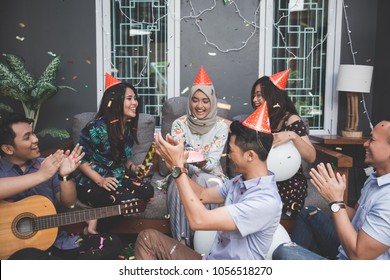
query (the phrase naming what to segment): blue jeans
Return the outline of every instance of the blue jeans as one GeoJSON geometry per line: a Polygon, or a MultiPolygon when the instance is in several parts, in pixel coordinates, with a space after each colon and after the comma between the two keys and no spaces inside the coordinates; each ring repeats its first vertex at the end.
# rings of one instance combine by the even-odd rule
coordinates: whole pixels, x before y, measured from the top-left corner
{"type": "Polygon", "coordinates": [[[338,249],[340,244],[337,233],[335,229],[334,224],[329,215],[325,213],[318,208],[311,206],[303,208],[299,213],[291,236],[291,240],[301,246],[283,246],[283,244],[277,248],[274,252],[275,259],[288,259],[287,257],[294,259],[337,259],[338,249]],[[310,251],[318,252],[318,255],[310,251]]]}
{"type": "Polygon", "coordinates": [[[325,260],[327,259],[303,247],[298,245],[293,242],[289,242],[291,243],[283,243],[276,248],[273,253],[272,258],[274,260],[325,260]]]}

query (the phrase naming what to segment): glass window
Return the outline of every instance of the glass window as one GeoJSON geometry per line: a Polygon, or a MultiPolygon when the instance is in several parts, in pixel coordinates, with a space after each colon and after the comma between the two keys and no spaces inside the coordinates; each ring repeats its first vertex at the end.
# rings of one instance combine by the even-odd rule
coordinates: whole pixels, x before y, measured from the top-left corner
{"type": "Polygon", "coordinates": [[[123,0],[119,1],[111,0],[112,21],[111,28],[111,60],[113,71],[118,79],[131,83],[136,87],[138,94],[141,107],[141,112],[150,114],[155,116],[157,126],[160,126],[160,115],[162,104],[166,98],[167,90],[167,80],[166,76],[167,62],[167,21],[166,0],[137,1],[131,0],[123,0]]]}
{"type": "Polygon", "coordinates": [[[275,73],[290,68],[291,70],[286,90],[293,101],[294,101],[299,114],[303,117],[309,120],[311,129],[322,129],[324,126],[324,106],[325,80],[327,49],[326,41],[328,25],[327,9],[328,5],[328,0],[305,1],[297,0],[288,1],[280,0],[274,2],[274,21],[272,53],[272,72],[275,73]]]}

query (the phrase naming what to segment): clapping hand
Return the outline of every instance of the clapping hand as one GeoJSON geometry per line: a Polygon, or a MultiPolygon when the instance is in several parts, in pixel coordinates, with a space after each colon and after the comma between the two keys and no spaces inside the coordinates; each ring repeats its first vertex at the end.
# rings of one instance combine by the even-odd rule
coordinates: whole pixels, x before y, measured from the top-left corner
{"type": "MultiPolygon", "coordinates": [[[[162,157],[166,164],[169,169],[171,170],[173,166],[183,166],[186,160],[184,153],[184,139],[178,141],[173,138],[170,134],[167,134],[165,141],[160,132],[155,139],[156,147],[156,151],[158,155],[162,157]]],[[[188,153],[187,156],[188,158],[188,153]]]]}
{"type": "Polygon", "coordinates": [[[48,156],[43,160],[40,167],[39,172],[42,172],[48,180],[50,178],[57,172],[63,161],[63,157],[64,153],[63,150],[57,150],[55,153],[48,156]]]}
{"type": "Polygon", "coordinates": [[[82,152],[83,147],[78,144],[77,144],[72,151],[68,150],[62,155],[62,159],[61,163],[59,167],[59,172],[61,176],[65,176],[68,175],[78,168],[80,164],[81,159],[82,159],[86,153],[82,152]]]}
{"type": "Polygon", "coordinates": [[[326,168],[323,162],[317,165],[318,171],[313,168],[311,169],[310,174],[311,178],[311,182],[316,188],[323,197],[323,198],[329,202],[334,201],[342,201],[343,199],[344,191],[346,187],[346,179],[345,175],[341,175],[338,172],[335,174],[331,165],[331,164],[327,163],[326,168]]]}

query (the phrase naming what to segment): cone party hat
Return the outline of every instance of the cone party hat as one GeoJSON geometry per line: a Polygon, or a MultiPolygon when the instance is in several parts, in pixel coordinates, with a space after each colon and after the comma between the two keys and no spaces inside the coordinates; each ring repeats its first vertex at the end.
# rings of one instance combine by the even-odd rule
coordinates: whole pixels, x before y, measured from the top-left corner
{"type": "Polygon", "coordinates": [[[106,90],[110,87],[118,84],[122,82],[120,81],[114,77],[107,73],[106,72],[105,79],[105,88],[106,90]]]}
{"type": "Polygon", "coordinates": [[[287,83],[290,71],[290,69],[288,69],[281,72],[276,73],[270,76],[270,79],[275,86],[282,90],[285,90],[287,83]]]}
{"type": "Polygon", "coordinates": [[[201,66],[199,71],[193,84],[194,85],[212,85],[212,82],[206,71],[203,66],[201,66]]]}
{"type": "Polygon", "coordinates": [[[269,119],[268,111],[266,102],[265,102],[257,108],[246,120],[242,122],[243,125],[253,130],[267,134],[271,134],[270,124],[269,119]]]}

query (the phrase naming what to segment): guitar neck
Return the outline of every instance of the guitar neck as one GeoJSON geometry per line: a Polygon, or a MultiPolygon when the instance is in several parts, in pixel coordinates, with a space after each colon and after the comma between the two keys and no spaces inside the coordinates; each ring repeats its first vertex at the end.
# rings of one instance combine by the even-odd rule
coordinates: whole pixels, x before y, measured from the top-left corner
{"type": "Polygon", "coordinates": [[[34,230],[39,230],[62,226],[86,221],[91,220],[114,216],[121,214],[121,205],[116,205],[112,206],[98,208],[93,208],[84,210],[74,211],[52,215],[43,216],[34,218],[34,230]]]}

